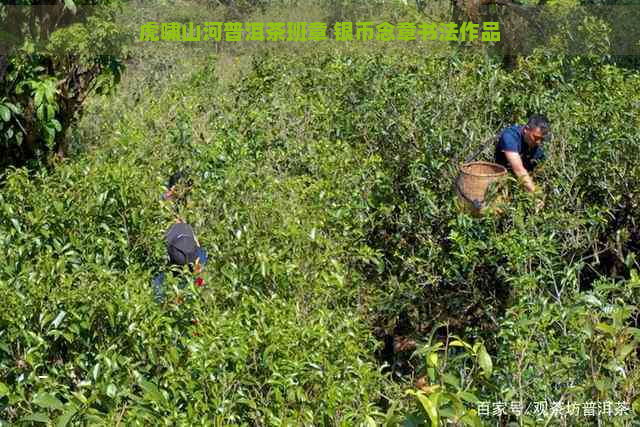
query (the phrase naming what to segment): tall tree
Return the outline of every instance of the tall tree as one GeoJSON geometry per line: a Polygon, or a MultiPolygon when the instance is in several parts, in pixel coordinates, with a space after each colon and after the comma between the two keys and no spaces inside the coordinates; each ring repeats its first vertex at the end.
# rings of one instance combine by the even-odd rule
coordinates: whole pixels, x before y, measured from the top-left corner
{"type": "Polygon", "coordinates": [[[53,154],[63,158],[68,152],[67,131],[81,116],[86,99],[93,93],[103,93],[111,90],[118,81],[124,66],[123,60],[126,37],[115,24],[115,14],[119,5],[115,0],[88,0],[84,1],[64,0],[14,0],[0,7],[0,28],[4,28],[0,42],[0,146],[7,155],[0,162],[2,168],[9,164],[22,165],[33,160],[42,160],[53,154]]]}

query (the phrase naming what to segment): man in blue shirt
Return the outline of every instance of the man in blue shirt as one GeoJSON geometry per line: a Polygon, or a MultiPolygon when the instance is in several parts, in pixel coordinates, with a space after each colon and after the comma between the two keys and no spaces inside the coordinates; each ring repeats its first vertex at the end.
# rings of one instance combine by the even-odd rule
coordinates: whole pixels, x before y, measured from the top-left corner
{"type": "Polygon", "coordinates": [[[549,124],[547,118],[541,115],[532,115],[525,126],[514,125],[503,130],[496,145],[495,154],[495,161],[509,169],[522,181],[527,191],[533,192],[537,189],[529,173],[534,170],[538,163],[545,157],[542,145],[543,141],[549,133],[549,124]]]}

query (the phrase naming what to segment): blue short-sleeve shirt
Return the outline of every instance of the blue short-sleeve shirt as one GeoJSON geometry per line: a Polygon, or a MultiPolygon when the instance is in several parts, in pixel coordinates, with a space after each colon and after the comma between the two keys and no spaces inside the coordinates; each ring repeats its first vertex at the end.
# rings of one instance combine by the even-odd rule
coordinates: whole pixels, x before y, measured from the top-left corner
{"type": "Polygon", "coordinates": [[[534,170],[538,163],[546,157],[543,149],[540,145],[532,149],[526,142],[522,133],[524,126],[520,125],[513,125],[503,130],[496,145],[495,156],[496,163],[501,164],[510,170],[510,164],[503,151],[515,152],[520,154],[524,167],[529,171],[534,170]]]}

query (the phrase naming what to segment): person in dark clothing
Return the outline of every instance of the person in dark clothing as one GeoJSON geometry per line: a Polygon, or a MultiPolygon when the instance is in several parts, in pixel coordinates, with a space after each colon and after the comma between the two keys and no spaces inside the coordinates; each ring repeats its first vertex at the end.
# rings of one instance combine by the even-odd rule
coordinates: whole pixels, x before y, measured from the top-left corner
{"type": "Polygon", "coordinates": [[[549,133],[549,123],[546,117],[539,115],[533,115],[529,119],[526,125],[514,125],[507,128],[502,131],[496,144],[495,151],[495,161],[513,172],[521,181],[527,191],[533,192],[537,189],[530,175],[530,174],[545,157],[542,143],[549,133]]]}
{"type": "MultiPolygon", "coordinates": [[[[195,283],[198,286],[203,286],[204,282],[202,278],[197,275],[200,274],[208,259],[207,252],[200,245],[195,235],[191,226],[185,222],[179,221],[171,226],[165,236],[165,240],[167,247],[167,252],[170,266],[183,266],[187,265],[191,273],[196,274],[195,283]]],[[[154,290],[156,301],[161,302],[164,298],[164,289],[165,273],[161,272],[153,278],[152,283],[154,290]]],[[[180,287],[186,286],[186,281],[182,280],[180,287]]]]}
{"type": "Polygon", "coordinates": [[[170,228],[165,237],[169,258],[172,265],[189,265],[190,270],[194,270],[194,265],[206,258],[204,251],[200,246],[191,226],[183,222],[177,222],[170,228]]]}
{"type": "Polygon", "coordinates": [[[190,189],[194,182],[189,178],[189,169],[184,169],[186,170],[181,170],[175,173],[169,178],[167,186],[167,191],[163,192],[162,199],[165,200],[171,200],[176,199],[184,201],[186,195],[190,189]]]}

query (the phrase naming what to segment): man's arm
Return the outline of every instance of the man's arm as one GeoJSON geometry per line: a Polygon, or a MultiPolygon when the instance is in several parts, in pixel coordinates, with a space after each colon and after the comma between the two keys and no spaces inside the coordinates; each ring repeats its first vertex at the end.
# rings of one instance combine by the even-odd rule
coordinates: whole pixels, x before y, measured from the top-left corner
{"type": "Polygon", "coordinates": [[[535,192],[535,185],[532,179],[527,170],[524,166],[521,158],[519,153],[511,151],[503,151],[507,160],[508,160],[515,175],[522,181],[524,186],[527,191],[531,192],[535,192]]]}

